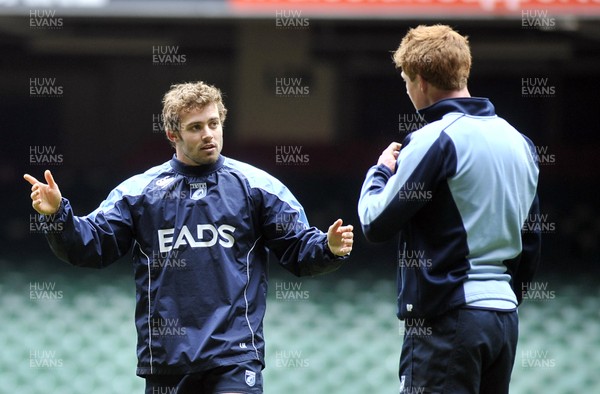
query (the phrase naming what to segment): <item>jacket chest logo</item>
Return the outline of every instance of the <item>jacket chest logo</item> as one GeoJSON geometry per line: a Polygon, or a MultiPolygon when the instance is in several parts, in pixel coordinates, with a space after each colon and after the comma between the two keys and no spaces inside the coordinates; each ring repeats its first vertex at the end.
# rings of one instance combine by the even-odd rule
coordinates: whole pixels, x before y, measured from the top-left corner
{"type": "Polygon", "coordinates": [[[189,184],[190,190],[190,198],[194,200],[199,200],[205,197],[207,193],[207,186],[206,182],[201,182],[203,183],[191,183],[189,184]]]}

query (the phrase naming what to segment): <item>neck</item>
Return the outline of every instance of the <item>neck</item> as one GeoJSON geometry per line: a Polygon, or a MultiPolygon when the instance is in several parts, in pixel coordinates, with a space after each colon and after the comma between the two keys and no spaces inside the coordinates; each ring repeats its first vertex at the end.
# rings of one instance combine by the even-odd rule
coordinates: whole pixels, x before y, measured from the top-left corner
{"type": "Polygon", "coordinates": [[[429,93],[427,98],[428,103],[427,105],[429,106],[439,101],[444,99],[457,98],[471,97],[467,87],[462,88],[464,89],[454,90],[443,90],[435,88],[431,89],[429,93]]]}

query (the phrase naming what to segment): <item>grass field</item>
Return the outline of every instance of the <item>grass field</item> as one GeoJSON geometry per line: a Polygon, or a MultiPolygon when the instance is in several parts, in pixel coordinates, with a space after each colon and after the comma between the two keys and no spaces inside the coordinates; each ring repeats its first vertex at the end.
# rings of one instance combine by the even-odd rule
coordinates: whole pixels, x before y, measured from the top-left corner
{"type": "MultiPolygon", "coordinates": [[[[0,311],[3,323],[0,339],[0,392],[24,394],[143,393],[143,380],[135,376],[134,286],[127,264],[102,270],[76,269],[49,257],[48,261],[1,261],[5,270],[0,281],[0,311]]],[[[272,269],[265,329],[267,344],[267,367],[264,372],[266,394],[368,394],[398,393],[397,366],[402,340],[395,314],[395,278],[367,272],[354,273],[342,271],[320,278],[298,279],[277,268],[272,269]]],[[[562,394],[595,392],[600,385],[600,315],[599,288],[586,283],[549,280],[539,280],[538,288],[520,309],[520,341],[513,376],[511,393],[555,393],[562,394]]]]}

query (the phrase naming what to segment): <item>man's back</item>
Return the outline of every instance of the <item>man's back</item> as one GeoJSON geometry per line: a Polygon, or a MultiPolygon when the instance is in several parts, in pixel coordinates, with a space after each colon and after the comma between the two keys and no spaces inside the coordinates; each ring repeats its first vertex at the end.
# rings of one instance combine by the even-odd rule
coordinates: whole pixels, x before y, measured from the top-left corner
{"type": "Polygon", "coordinates": [[[501,118],[497,117],[489,100],[480,98],[445,99],[421,111],[430,124],[406,137],[398,159],[398,171],[392,175],[385,166],[371,168],[362,192],[359,211],[366,235],[377,239],[388,238],[399,231],[401,235],[399,251],[399,280],[398,314],[401,318],[432,317],[464,305],[502,309],[515,309],[520,297],[515,293],[511,269],[523,248],[521,229],[535,203],[538,169],[532,143],[501,118]],[[380,192],[373,186],[384,181],[388,184],[380,192]],[[418,265],[417,256],[423,264],[418,265]]]}
{"type": "Polygon", "coordinates": [[[457,166],[455,175],[448,180],[448,184],[466,232],[469,251],[468,259],[473,268],[473,275],[482,271],[478,268],[487,263],[495,263],[515,257],[521,250],[521,228],[528,214],[535,195],[538,171],[532,151],[533,147],[526,138],[500,117],[480,117],[457,115],[461,118],[443,131],[453,140],[456,151],[457,166]]]}
{"type": "Polygon", "coordinates": [[[535,150],[531,142],[495,114],[494,106],[487,99],[471,97],[467,84],[471,66],[471,53],[468,39],[445,24],[410,28],[394,54],[394,63],[401,72],[409,99],[428,125],[408,136],[401,144],[394,141],[379,156],[377,164],[369,170],[362,188],[358,209],[363,231],[371,241],[383,241],[400,232],[398,263],[398,317],[404,320],[407,328],[420,326],[428,335],[422,336],[410,330],[405,331],[399,370],[400,392],[434,392],[507,394],[518,341],[518,316],[516,310],[539,262],[541,236],[538,231],[521,231],[530,228],[528,221],[537,221],[539,209],[536,191],[538,174],[535,150]]]}

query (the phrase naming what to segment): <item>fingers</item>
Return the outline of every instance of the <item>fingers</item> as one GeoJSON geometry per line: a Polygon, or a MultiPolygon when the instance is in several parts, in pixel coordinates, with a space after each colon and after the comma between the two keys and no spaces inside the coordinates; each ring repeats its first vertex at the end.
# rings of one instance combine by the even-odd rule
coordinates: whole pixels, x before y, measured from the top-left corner
{"type": "Polygon", "coordinates": [[[351,252],[353,248],[353,239],[351,238],[345,238],[343,239],[342,240],[342,245],[339,250],[341,255],[345,255],[351,253],[351,252]]]}
{"type": "Polygon", "coordinates": [[[40,182],[34,177],[28,174],[24,174],[23,178],[32,185],[30,197],[32,201],[32,204],[34,208],[38,207],[42,202],[41,193],[41,189],[44,185],[40,182]]]}
{"type": "Polygon", "coordinates": [[[349,231],[351,232],[345,232],[341,234],[342,238],[342,242],[343,242],[348,245],[352,245],[353,243],[353,232],[349,231]]]}
{"type": "Polygon", "coordinates": [[[334,232],[342,233],[347,232],[352,232],[353,230],[353,226],[351,225],[342,226],[343,222],[343,220],[341,219],[337,219],[330,227],[329,229],[334,232]]]}
{"type": "Polygon", "coordinates": [[[353,225],[347,225],[343,226],[343,222],[342,219],[338,219],[329,227],[328,236],[328,244],[329,248],[335,255],[342,256],[349,254],[352,250],[353,240],[354,235],[353,232],[353,225]]]}
{"type": "Polygon", "coordinates": [[[342,232],[343,233],[347,232],[351,232],[353,231],[353,227],[352,225],[348,225],[346,226],[341,226],[338,228],[338,232],[342,232]]]}
{"type": "Polygon", "coordinates": [[[403,144],[401,144],[397,142],[392,142],[388,147],[387,149],[391,151],[399,151],[402,145],[403,144]]]}
{"type": "Polygon", "coordinates": [[[56,184],[54,179],[52,175],[50,170],[46,170],[44,173],[44,176],[47,183],[49,187],[54,188],[56,187],[56,184]]]}
{"type": "Polygon", "coordinates": [[[334,232],[338,232],[339,230],[339,229],[343,223],[342,219],[338,219],[329,227],[329,231],[334,232]]]}
{"type": "Polygon", "coordinates": [[[353,243],[353,238],[354,236],[353,231],[353,227],[352,225],[349,225],[345,226],[339,226],[336,232],[340,235],[341,241],[344,245],[344,247],[350,247],[350,251],[353,243]]]}
{"type": "Polygon", "coordinates": [[[342,226],[343,222],[343,220],[341,219],[337,219],[330,227],[330,231],[334,233],[341,234],[342,238],[353,238],[353,226],[351,225],[342,226]]]}
{"type": "Polygon", "coordinates": [[[47,184],[39,181],[34,177],[28,174],[24,174],[23,178],[32,185],[30,197],[32,201],[32,206],[38,213],[46,215],[51,215],[57,212],[60,206],[61,194],[51,172],[47,169],[44,173],[44,177],[47,183],[47,184]]]}
{"type": "Polygon", "coordinates": [[[384,165],[389,168],[392,172],[396,172],[396,163],[398,159],[401,146],[403,145],[397,142],[392,142],[381,154],[377,162],[377,165],[384,165]]]}
{"type": "Polygon", "coordinates": [[[400,149],[401,149],[402,146],[403,145],[397,142],[392,142],[388,147],[386,150],[388,150],[394,157],[398,157],[400,149]]]}
{"type": "Polygon", "coordinates": [[[39,205],[42,201],[42,197],[41,195],[42,191],[40,182],[31,187],[32,192],[30,195],[31,200],[32,200],[35,205],[39,205]]]}
{"type": "Polygon", "coordinates": [[[28,174],[24,174],[23,178],[33,186],[35,186],[35,185],[40,182],[34,177],[28,174]]]}

